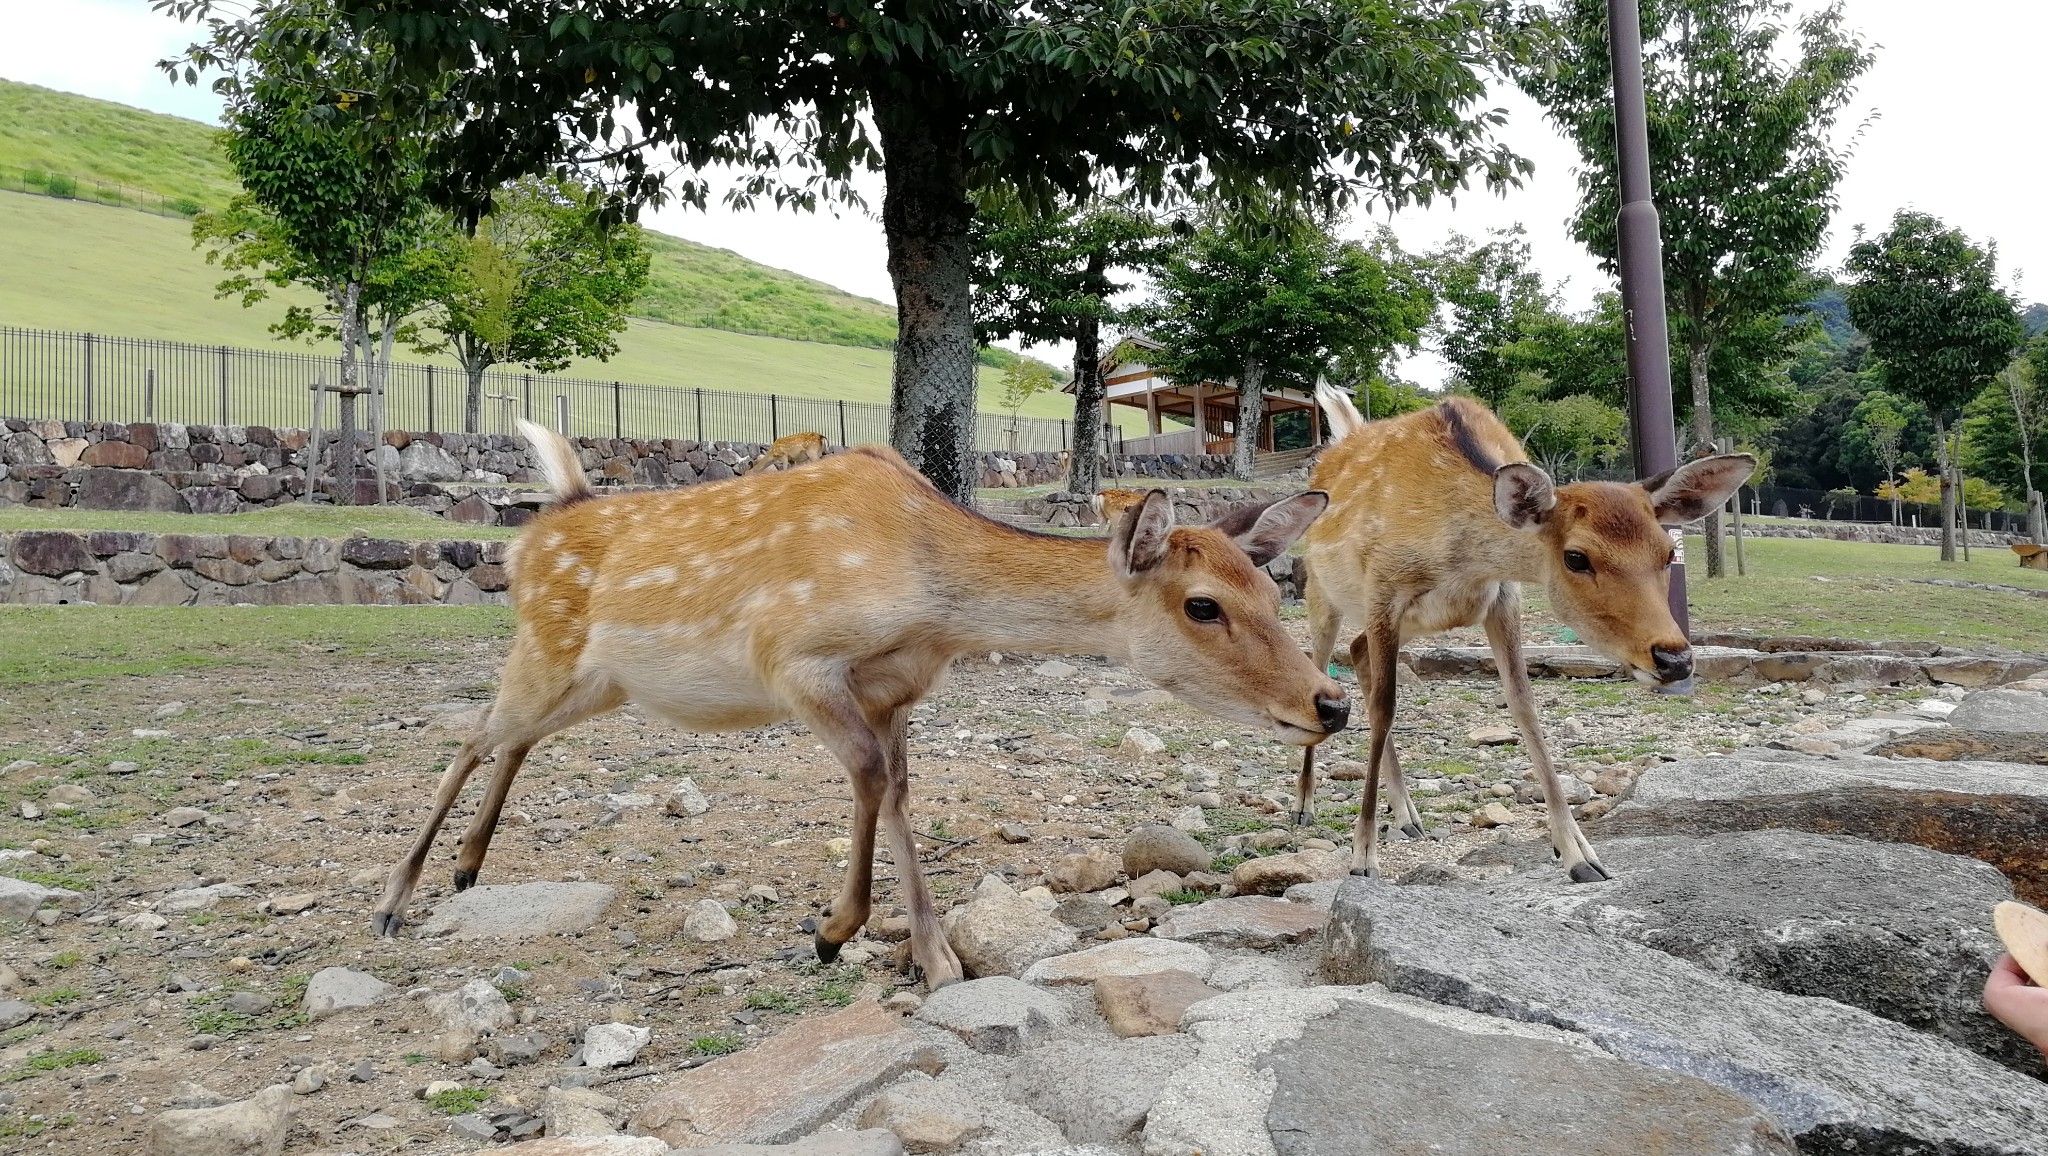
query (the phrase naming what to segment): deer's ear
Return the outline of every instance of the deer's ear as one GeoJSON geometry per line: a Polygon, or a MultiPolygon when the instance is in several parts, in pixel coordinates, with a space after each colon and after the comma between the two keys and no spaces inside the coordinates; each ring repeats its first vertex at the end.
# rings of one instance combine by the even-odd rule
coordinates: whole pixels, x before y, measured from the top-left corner
{"type": "Polygon", "coordinates": [[[1130,578],[1156,566],[1166,557],[1169,537],[1174,527],[1172,504],[1164,490],[1154,489],[1148,493],[1143,501],[1127,510],[1120,516],[1112,532],[1110,551],[1112,565],[1119,577],[1130,578]]]}
{"type": "Polygon", "coordinates": [[[1541,524],[1556,504],[1556,493],[1553,481],[1545,471],[1529,463],[1519,462],[1502,466],[1494,473],[1494,502],[1497,514],[1509,527],[1519,530],[1532,530],[1541,524]]]}
{"type": "Polygon", "coordinates": [[[1675,469],[1638,483],[1647,493],[1660,525],[1681,525],[1695,520],[1724,505],[1740,486],[1750,478],[1756,469],[1756,458],[1748,454],[1726,454],[1690,461],[1675,469]]]}
{"type": "Polygon", "coordinates": [[[1208,527],[1228,535],[1250,557],[1255,566],[1263,566],[1286,552],[1329,505],[1328,493],[1320,491],[1309,491],[1263,504],[1248,504],[1237,507],[1210,523],[1208,527]]]}

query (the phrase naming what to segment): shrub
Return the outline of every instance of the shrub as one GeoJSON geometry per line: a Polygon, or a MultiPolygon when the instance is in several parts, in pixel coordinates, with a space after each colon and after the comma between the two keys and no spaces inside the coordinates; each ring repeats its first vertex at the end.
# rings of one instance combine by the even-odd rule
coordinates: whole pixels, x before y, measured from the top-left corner
{"type": "Polygon", "coordinates": [[[187,218],[194,217],[204,208],[197,200],[187,197],[179,197],[171,200],[168,206],[172,212],[187,218]]]}
{"type": "Polygon", "coordinates": [[[429,1105],[434,1109],[446,1114],[457,1115],[473,1111],[489,1100],[492,1094],[490,1090],[479,1088],[457,1088],[438,1092],[428,1098],[429,1105]]]}
{"type": "Polygon", "coordinates": [[[77,185],[75,180],[71,177],[59,174],[50,174],[43,183],[45,193],[51,197],[70,198],[76,197],[77,185]]]}

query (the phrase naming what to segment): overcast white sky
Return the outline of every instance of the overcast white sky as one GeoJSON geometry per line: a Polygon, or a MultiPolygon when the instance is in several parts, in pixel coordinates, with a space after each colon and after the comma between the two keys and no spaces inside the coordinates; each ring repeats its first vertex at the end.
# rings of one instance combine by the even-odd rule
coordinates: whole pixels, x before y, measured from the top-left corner
{"type": "MultiPolygon", "coordinates": [[[[1878,47],[1876,65],[1865,78],[1842,131],[1865,125],[1851,161],[1825,260],[1838,263],[1857,223],[1880,229],[1897,208],[1909,206],[1936,214],[1974,237],[1996,240],[2007,281],[2019,280],[2023,299],[2048,298],[2048,220],[2041,189],[2048,172],[2036,137],[2044,103],[2038,49],[2048,41],[2048,4],[2037,0],[1960,0],[1936,6],[1918,0],[1847,0],[1847,22],[1878,47]]],[[[191,39],[192,30],[150,10],[148,0],[6,0],[0,7],[0,76],[210,122],[218,107],[210,92],[169,84],[153,65],[191,39]]],[[[1607,282],[1564,229],[1575,199],[1574,151],[1517,91],[1503,87],[1494,98],[1511,116],[1504,138],[1537,166],[1532,180],[1504,198],[1481,194],[1396,216],[1391,223],[1409,248],[1434,246],[1453,230],[1476,236],[1519,221],[1528,228],[1537,263],[1550,281],[1567,283],[1567,301],[1581,305],[1607,282]]],[[[648,214],[648,225],[885,301],[892,299],[879,223],[862,215],[705,212],[670,208],[648,214]]],[[[1407,375],[1433,386],[1442,370],[1427,356],[1405,366],[1407,375]]],[[[870,181],[871,200],[879,206],[879,178],[870,181]]]]}

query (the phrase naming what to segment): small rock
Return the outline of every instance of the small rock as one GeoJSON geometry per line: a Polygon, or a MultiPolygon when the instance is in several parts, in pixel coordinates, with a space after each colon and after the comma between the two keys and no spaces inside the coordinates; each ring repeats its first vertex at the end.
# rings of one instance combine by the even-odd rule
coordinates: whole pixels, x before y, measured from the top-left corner
{"type": "Polygon", "coordinates": [[[923,997],[912,991],[898,991],[881,1001],[881,1006],[887,1010],[904,1015],[912,1014],[922,1007],[923,997]]]}
{"type": "Polygon", "coordinates": [[[165,813],[162,818],[165,825],[174,828],[182,828],[204,823],[208,818],[207,812],[195,807],[187,806],[180,806],[165,813]]]}
{"type": "Polygon", "coordinates": [[[713,943],[730,939],[738,933],[737,924],[721,902],[707,898],[698,901],[691,906],[682,926],[684,936],[693,943],[713,943]]]}
{"type": "Polygon", "coordinates": [[[1132,897],[1163,896],[1182,889],[1182,880],[1180,876],[1170,871],[1154,870],[1131,880],[1128,886],[1128,892],[1132,897]]]}
{"type": "Polygon", "coordinates": [[[151,1123],[146,1142],[148,1156],[280,1156],[296,1114],[291,1092],[285,1085],[272,1085],[248,1100],[213,1107],[166,1111],[151,1123]]]}
{"type": "Polygon", "coordinates": [[[516,1015],[498,988],[489,981],[479,978],[470,980],[456,990],[431,996],[426,1002],[426,1010],[438,1019],[446,1030],[453,1032],[467,1032],[473,1037],[512,1027],[516,1022],[516,1015]]]}
{"type": "Polygon", "coordinates": [[[1055,678],[1066,678],[1071,677],[1079,673],[1078,668],[1059,660],[1050,660],[1033,668],[1033,673],[1042,677],[1055,678]]]}
{"type": "Polygon", "coordinates": [[[618,1135],[613,1119],[621,1109],[616,1100],[590,1089],[580,1088],[548,1087],[543,1094],[539,1117],[547,1137],[583,1136],[597,1137],[618,1135]]]}
{"type": "Polygon", "coordinates": [[[131,761],[115,761],[108,764],[108,772],[113,775],[122,776],[134,774],[140,770],[139,764],[131,761]]]}
{"type": "Polygon", "coordinates": [[[1179,875],[1208,870],[1212,860],[1209,851],[1187,833],[1168,826],[1150,824],[1136,828],[1127,838],[1123,851],[1123,867],[1126,874],[1135,879],[1155,871],[1166,871],[1179,875]]]}
{"type": "Polygon", "coordinates": [[[485,1045],[489,1060],[496,1066],[509,1068],[536,1062],[553,1044],[552,1038],[536,1029],[522,1032],[500,1033],[490,1038],[485,1045]]]}
{"type": "Polygon", "coordinates": [[[1069,1021],[1065,1005],[1054,995],[1008,976],[993,976],[949,985],[929,994],[915,1019],[954,1032],[976,1050],[991,1054],[1016,1055],[1037,1045],[1069,1021]]]}
{"type": "Polygon", "coordinates": [[[1468,736],[1469,741],[1476,745],[1484,746],[1514,744],[1520,742],[1520,734],[1515,728],[1506,726],[1482,727],[1470,732],[1468,736]]]}
{"type": "Polygon", "coordinates": [[[997,827],[996,832],[998,836],[1005,844],[1020,844],[1030,842],[1032,837],[1028,830],[1019,823],[1010,822],[1001,824],[997,827]]]}
{"type": "Polygon", "coordinates": [[[617,1023],[593,1024],[585,1030],[583,1045],[584,1062],[588,1067],[599,1068],[617,1067],[631,1064],[651,1039],[651,1030],[646,1027],[617,1023]]]}
{"type": "Polygon", "coordinates": [[[269,1011],[275,1003],[274,997],[264,993],[252,991],[241,991],[230,994],[223,1004],[229,1011],[245,1015],[258,1015],[269,1011]]]}
{"type": "Polygon", "coordinates": [[[44,801],[53,805],[78,806],[96,802],[96,796],[87,788],[79,784],[65,783],[49,788],[44,797],[44,801]]]}
{"type": "Polygon", "coordinates": [[[1187,803],[1199,810],[1209,810],[1223,807],[1225,803],[1221,794],[1213,791],[1198,791],[1187,796],[1187,803]]]}
{"type": "Polygon", "coordinates": [[[1115,1034],[1121,1037],[1151,1036],[1171,1034],[1179,1031],[1182,1014],[1193,1004],[1224,993],[1210,987],[1193,974],[1176,969],[1135,976],[1105,976],[1096,982],[1095,991],[1099,1008],[1115,1034]]]}
{"type": "Polygon", "coordinates": [[[1510,825],[1513,821],[1513,814],[1505,805],[1497,802],[1487,804],[1471,814],[1469,818],[1470,825],[1477,828],[1488,829],[1510,825]]]}
{"type": "Polygon", "coordinates": [[[350,1083],[368,1083],[373,1082],[377,1079],[379,1074],[373,1061],[367,1057],[358,1061],[351,1069],[347,1078],[350,1083]]]}
{"type": "Polygon", "coordinates": [[[179,914],[210,909],[224,899],[252,897],[254,893],[247,888],[234,884],[223,883],[199,887],[193,887],[172,891],[156,903],[155,910],[163,914],[179,914]]]}
{"type": "Polygon", "coordinates": [[[1142,728],[1132,727],[1127,730],[1118,748],[1119,753],[1129,758],[1149,760],[1165,753],[1166,743],[1156,735],[1142,728]]]}
{"type": "Polygon", "coordinates": [[[494,1139],[497,1131],[494,1125],[482,1116],[474,1113],[467,1113],[450,1118],[449,1124],[450,1131],[460,1137],[470,1140],[487,1142],[494,1139]]]}
{"type": "Polygon", "coordinates": [[[1172,828],[1191,835],[1209,831],[1209,824],[1202,808],[1193,804],[1176,810],[1171,819],[1172,828]]]}
{"type": "Polygon", "coordinates": [[[1176,970],[1207,978],[1216,962],[1209,952],[1194,944],[1147,937],[1124,940],[1038,961],[1025,971],[1023,978],[1026,982],[1057,986],[1093,982],[1106,976],[1129,976],[1176,970]]]}
{"type": "Polygon", "coordinates": [[[664,813],[673,816],[694,817],[706,813],[710,808],[709,800],[691,778],[685,777],[672,787],[664,803],[664,813]]]}
{"type": "Polygon", "coordinates": [[[314,893],[296,893],[273,897],[269,904],[271,913],[279,915],[295,915],[317,906],[320,901],[320,896],[314,893]]]}
{"type": "Polygon", "coordinates": [[[43,885],[9,877],[0,877],[0,918],[26,920],[32,917],[45,902],[79,897],[78,893],[67,889],[47,887],[43,885]]]}
{"type": "Polygon", "coordinates": [[[914,1078],[877,1097],[859,1116],[858,1127],[885,1129],[900,1139],[906,1154],[951,1154],[968,1141],[985,1133],[989,1128],[970,1095],[950,1084],[914,1078]]]}
{"type": "Polygon", "coordinates": [[[1330,851],[1310,850],[1296,853],[1250,859],[1238,865],[1232,872],[1232,881],[1241,895],[1278,895],[1297,884],[1341,879],[1348,874],[1349,856],[1330,851]]]}
{"type": "Polygon", "coordinates": [[[391,986],[368,974],[340,967],[329,967],[316,972],[307,983],[300,1007],[310,1018],[317,1019],[340,1011],[369,1006],[379,1001],[393,990],[391,986]]]}
{"type": "Polygon", "coordinates": [[[301,1069],[295,1074],[290,1086],[294,1094],[309,1095],[321,1090],[326,1085],[326,1078],[323,1070],[315,1065],[301,1069]]]}
{"type": "Polygon", "coordinates": [[[486,885],[473,887],[441,902],[421,929],[421,937],[447,935],[457,939],[488,938],[525,938],[585,931],[597,924],[617,893],[613,887],[600,883],[551,881],[512,885],[486,885]]]}
{"type": "Polygon", "coordinates": [[[1095,892],[1111,886],[1116,880],[1118,873],[1118,861],[1107,852],[1097,850],[1085,853],[1062,856],[1046,873],[1046,883],[1054,892],[1095,892]]]}

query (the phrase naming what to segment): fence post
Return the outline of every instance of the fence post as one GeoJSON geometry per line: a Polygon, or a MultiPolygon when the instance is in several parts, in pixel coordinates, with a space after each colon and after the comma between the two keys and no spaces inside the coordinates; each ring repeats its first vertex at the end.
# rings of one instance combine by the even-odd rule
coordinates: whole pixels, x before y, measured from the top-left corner
{"type": "Polygon", "coordinates": [[[313,396],[305,473],[303,500],[308,503],[313,502],[316,490],[321,439],[322,413],[326,391],[324,374],[317,374],[312,388],[313,396]]]}
{"type": "Polygon", "coordinates": [[[839,433],[839,444],[843,449],[847,444],[847,439],[845,409],[845,401],[841,399],[837,401],[839,433]]]}
{"type": "Polygon", "coordinates": [[[84,388],[83,405],[83,420],[90,421],[94,419],[94,358],[95,338],[93,334],[83,334],[83,384],[84,388]]]}
{"type": "Polygon", "coordinates": [[[1067,425],[1066,420],[1062,419],[1059,423],[1060,427],[1061,441],[1061,450],[1066,451],[1069,447],[1067,425]]]}
{"type": "Polygon", "coordinates": [[[771,442],[779,439],[779,423],[777,407],[777,395],[771,393],[768,397],[770,413],[771,437],[771,442]]]}
{"type": "Polygon", "coordinates": [[[530,421],[532,417],[531,406],[532,375],[530,372],[523,375],[523,382],[521,399],[522,403],[522,414],[525,419],[530,421]]]}
{"type": "Polygon", "coordinates": [[[569,415],[568,400],[566,395],[558,394],[556,398],[556,420],[557,432],[565,437],[569,437],[569,415]]]}
{"type": "Polygon", "coordinates": [[[438,425],[436,419],[435,384],[434,378],[435,368],[432,364],[425,367],[426,389],[426,432],[438,432],[438,425]]]}
{"type": "Polygon", "coordinates": [[[623,439],[622,400],[622,383],[616,380],[612,384],[614,397],[615,439],[623,439]]]}
{"type": "Polygon", "coordinates": [[[225,426],[230,424],[229,373],[229,365],[231,352],[230,347],[222,345],[219,352],[219,383],[221,410],[221,424],[225,426]]]}
{"type": "Polygon", "coordinates": [[[703,411],[703,391],[702,387],[696,387],[695,392],[696,439],[701,446],[704,440],[703,411]]]}
{"type": "Polygon", "coordinates": [[[148,367],[145,371],[144,408],[145,421],[155,422],[155,407],[156,367],[148,367]]]}

